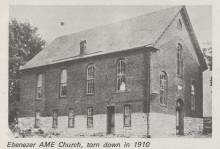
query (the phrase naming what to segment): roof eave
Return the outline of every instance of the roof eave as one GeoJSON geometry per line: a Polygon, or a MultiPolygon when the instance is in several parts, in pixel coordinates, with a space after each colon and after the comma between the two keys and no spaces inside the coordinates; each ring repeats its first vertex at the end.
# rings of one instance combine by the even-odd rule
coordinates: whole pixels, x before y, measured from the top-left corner
{"type": "Polygon", "coordinates": [[[198,40],[196,36],[189,17],[185,6],[183,6],[180,12],[181,12],[182,15],[184,20],[187,24],[186,27],[190,36],[191,39],[197,55],[198,57],[198,58],[202,71],[204,71],[208,69],[208,67],[206,63],[200,47],[199,44],[198,40]]]}
{"type": "Polygon", "coordinates": [[[122,52],[134,50],[141,49],[147,49],[153,52],[154,52],[160,49],[158,49],[154,47],[154,43],[149,44],[145,45],[132,48],[119,50],[118,51],[114,51],[99,53],[94,54],[96,55],[80,55],[72,57],[66,58],[67,59],[56,60],[48,64],[31,67],[28,67],[20,66],[19,70],[20,68],[20,72],[21,71],[29,69],[33,69],[35,68],[42,67],[46,66],[60,63],[65,62],[76,60],[82,59],[89,58],[97,56],[101,56],[104,55],[117,53],[122,52]]]}

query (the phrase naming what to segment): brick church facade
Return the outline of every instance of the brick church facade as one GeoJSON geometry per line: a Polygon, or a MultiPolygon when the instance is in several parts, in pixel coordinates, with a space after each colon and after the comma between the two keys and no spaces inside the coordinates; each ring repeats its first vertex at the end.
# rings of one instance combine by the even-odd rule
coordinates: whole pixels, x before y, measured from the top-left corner
{"type": "Polygon", "coordinates": [[[56,39],[31,60],[21,67],[21,74],[19,112],[19,126],[22,128],[40,128],[46,131],[58,131],[66,137],[106,135],[111,134],[117,136],[140,136],[163,137],[187,134],[193,132],[202,132],[203,103],[203,93],[202,74],[207,67],[191,24],[185,6],[178,6],[115,23],[99,27],[60,37],[56,39]]]}

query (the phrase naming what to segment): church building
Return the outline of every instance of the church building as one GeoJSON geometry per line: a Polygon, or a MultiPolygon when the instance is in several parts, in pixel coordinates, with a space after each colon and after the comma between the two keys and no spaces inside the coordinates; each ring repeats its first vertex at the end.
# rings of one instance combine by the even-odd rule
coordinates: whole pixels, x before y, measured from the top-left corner
{"type": "Polygon", "coordinates": [[[207,68],[205,61],[185,6],[176,6],[170,8],[121,21],[58,37],[32,59],[20,68],[21,72],[19,114],[19,127],[23,129],[33,128],[39,128],[47,132],[55,131],[60,133],[64,137],[91,136],[102,136],[111,135],[117,137],[170,137],[192,133],[201,133],[203,125],[203,73],[207,68]]]}

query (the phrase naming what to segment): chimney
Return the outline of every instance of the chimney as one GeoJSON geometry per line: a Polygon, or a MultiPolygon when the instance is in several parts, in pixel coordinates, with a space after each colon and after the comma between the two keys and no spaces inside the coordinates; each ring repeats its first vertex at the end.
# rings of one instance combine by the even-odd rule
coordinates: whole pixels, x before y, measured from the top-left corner
{"type": "Polygon", "coordinates": [[[86,40],[84,40],[80,42],[80,55],[81,55],[85,54],[86,48],[86,40]]]}

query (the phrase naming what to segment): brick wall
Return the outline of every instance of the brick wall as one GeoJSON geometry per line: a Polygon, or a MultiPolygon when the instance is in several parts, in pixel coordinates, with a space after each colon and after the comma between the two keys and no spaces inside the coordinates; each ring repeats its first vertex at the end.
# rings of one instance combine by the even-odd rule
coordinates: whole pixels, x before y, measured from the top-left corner
{"type": "Polygon", "coordinates": [[[151,111],[154,112],[165,113],[175,115],[176,111],[176,100],[180,98],[184,101],[184,112],[186,116],[195,117],[202,117],[202,112],[203,108],[202,101],[203,103],[202,90],[202,72],[193,46],[187,31],[184,23],[180,14],[179,14],[170,26],[165,32],[161,39],[157,42],[156,46],[159,50],[151,55],[151,61],[151,100],[151,111]],[[167,107],[161,106],[159,102],[160,92],[159,80],[159,76],[161,71],[166,71],[168,78],[168,101],[167,107]],[[177,43],[182,43],[183,49],[183,63],[184,72],[182,82],[177,76],[177,43]],[[190,97],[190,86],[193,79],[196,83],[196,111],[191,111],[190,106],[191,108],[190,97]],[[177,29],[177,21],[181,18],[183,26],[181,30],[177,29]],[[182,83],[183,88],[181,92],[177,93],[177,85],[182,83]]]}
{"type": "Polygon", "coordinates": [[[116,113],[122,112],[122,108],[124,104],[129,103],[133,105],[133,112],[143,111],[143,99],[145,99],[146,93],[144,90],[146,87],[146,56],[148,56],[147,52],[138,49],[137,51],[120,52],[116,54],[112,54],[75,61],[72,61],[64,63],[49,66],[41,67],[34,69],[26,70],[22,72],[21,85],[21,92],[20,113],[20,117],[25,116],[34,116],[34,113],[36,110],[40,110],[42,116],[51,116],[53,109],[59,109],[59,115],[67,115],[69,108],[73,108],[76,115],[83,115],[87,114],[87,107],[94,107],[94,114],[101,114],[106,112],[107,105],[117,105],[120,107],[116,107],[116,113]],[[122,57],[125,57],[126,61],[126,76],[127,90],[122,93],[116,92],[116,64],[117,60],[122,57]],[[94,95],[86,95],[86,66],[91,63],[95,63],[95,91],[94,95]],[[68,77],[67,80],[67,98],[59,98],[59,75],[62,68],[67,68],[68,77]],[[44,98],[41,100],[35,100],[35,96],[36,76],[39,73],[43,73],[45,82],[44,91],[44,98]]]}

